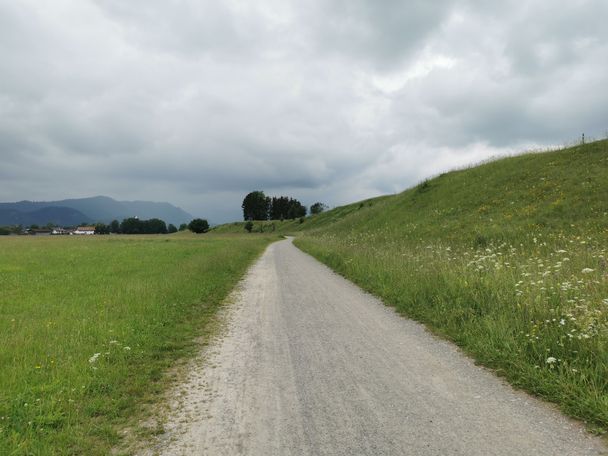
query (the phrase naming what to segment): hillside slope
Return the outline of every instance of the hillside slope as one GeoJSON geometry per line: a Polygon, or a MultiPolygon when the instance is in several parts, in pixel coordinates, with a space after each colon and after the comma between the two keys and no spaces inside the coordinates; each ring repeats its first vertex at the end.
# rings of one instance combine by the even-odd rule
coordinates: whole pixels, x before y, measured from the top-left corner
{"type": "Polygon", "coordinates": [[[74,226],[79,224],[91,222],[91,219],[79,211],[72,208],[66,207],[49,206],[26,212],[15,209],[4,209],[0,208],[0,226],[18,226],[16,225],[28,226],[33,224],[44,225],[51,223],[62,226],[74,226]]]}
{"type": "Polygon", "coordinates": [[[608,268],[607,264],[608,204],[608,140],[547,153],[533,153],[494,161],[473,168],[446,173],[397,195],[378,198],[341,207],[306,220],[295,244],[408,316],[423,322],[432,330],[454,341],[480,362],[494,369],[514,384],[556,403],[571,415],[582,419],[601,432],[608,430],[608,268]]]}
{"type": "Polygon", "coordinates": [[[526,154],[494,161],[471,168],[443,174],[397,195],[377,198],[340,207],[314,218],[302,228],[309,229],[320,228],[326,232],[368,232],[382,229],[393,235],[415,239],[433,238],[458,242],[475,240],[480,235],[488,239],[512,237],[536,228],[555,232],[598,233],[608,229],[608,140],[551,152],[526,154]]]}

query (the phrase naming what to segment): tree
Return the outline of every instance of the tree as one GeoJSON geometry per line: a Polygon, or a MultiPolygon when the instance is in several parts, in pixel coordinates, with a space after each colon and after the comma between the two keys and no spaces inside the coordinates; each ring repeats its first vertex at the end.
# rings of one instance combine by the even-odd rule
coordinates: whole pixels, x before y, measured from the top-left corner
{"type": "Polygon", "coordinates": [[[287,213],[287,217],[285,218],[293,219],[306,216],[307,211],[306,207],[301,204],[298,200],[290,198],[289,201],[289,207],[287,213]]]}
{"type": "Polygon", "coordinates": [[[307,215],[306,214],[306,207],[301,204],[297,199],[285,196],[278,197],[272,197],[268,212],[271,220],[276,220],[293,219],[307,215]]]}
{"type": "Polygon", "coordinates": [[[185,223],[181,223],[179,227],[179,231],[184,231],[188,229],[188,225],[185,223]]]}
{"type": "Polygon", "coordinates": [[[177,227],[175,225],[171,224],[169,224],[168,227],[168,233],[174,233],[178,231],[177,227]]]}
{"type": "Polygon", "coordinates": [[[166,224],[163,220],[156,218],[142,221],[135,217],[129,218],[123,220],[120,225],[120,231],[124,234],[167,234],[167,228],[166,224]]]}
{"type": "Polygon", "coordinates": [[[137,218],[133,217],[131,218],[123,219],[120,225],[120,229],[121,233],[126,234],[143,234],[143,229],[142,222],[137,218]]]}
{"type": "Polygon", "coordinates": [[[209,229],[209,225],[207,221],[208,220],[198,218],[193,220],[189,223],[188,228],[193,232],[198,234],[202,233],[206,233],[209,229]]]}
{"type": "Polygon", "coordinates": [[[269,207],[271,203],[271,199],[266,197],[263,191],[253,191],[246,195],[242,203],[243,215],[245,221],[252,220],[267,220],[269,213],[269,207]]]}
{"type": "Polygon", "coordinates": [[[95,226],[95,234],[109,234],[110,232],[110,227],[107,225],[103,223],[97,223],[95,226]]]}
{"type": "Polygon", "coordinates": [[[244,229],[249,233],[251,233],[252,230],[254,225],[252,221],[247,221],[244,226],[244,229]]]}
{"type": "Polygon", "coordinates": [[[323,203],[319,202],[317,202],[310,206],[310,211],[311,215],[314,215],[319,214],[323,212],[328,209],[328,206],[323,203]]]}
{"type": "Polygon", "coordinates": [[[119,224],[118,220],[114,220],[110,223],[109,228],[111,233],[120,233],[120,222],[119,224]]]}
{"type": "Polygon", "coordinates": [[[142,222],[143,229],[143,233],[148,234],[167,234],[167,228],[166,224],[163,220],[156,218],[151,218],[153,219],[146,220],[142,222]]]}

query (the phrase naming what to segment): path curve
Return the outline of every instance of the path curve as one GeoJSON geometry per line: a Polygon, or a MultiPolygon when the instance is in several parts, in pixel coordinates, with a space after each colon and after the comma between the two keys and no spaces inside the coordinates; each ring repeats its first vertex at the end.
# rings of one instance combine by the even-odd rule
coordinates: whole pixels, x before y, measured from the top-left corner
{"type": "Polygon", "coordinates": [[[589,455],[608,454],[601,440],[586,433],[582,426],[562,416],[554,408],[512,388],[483,368],[477,367],[454,346],[429,334],[422,325],[404,318],[292,245],[291,239],[272,244],[248,273],[228,311],[226,333],[206,351],[203,362],[193,367],[185,384],[176,389],[173,409],[164,434],[148,453],[168,455],[421,455],[512,456],[533,455],[589,455]]]}

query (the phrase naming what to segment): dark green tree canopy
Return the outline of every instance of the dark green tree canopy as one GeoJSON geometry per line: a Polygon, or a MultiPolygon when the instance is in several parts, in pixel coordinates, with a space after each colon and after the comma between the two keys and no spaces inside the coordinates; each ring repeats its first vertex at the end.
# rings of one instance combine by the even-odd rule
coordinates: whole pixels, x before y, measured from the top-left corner
{"type": "Polygon", "coordinates": [[[198,234],[202,233],[206,233],[209,229],[209,225],[207,221],[208,220],[198,218],[194,219],[189,223],[188,228],[193,232],[198,234]]]}
{"type": "Polygon", "coordinates": [[[117,221],[119,220],[113,220],[110,224],[109,226],[111,234],[112,233],[120,233],[120,223],[117,221]]]}
{"type": "Polygon", "coordinates": [[[270,219],[274,220],[293,219],[305,216],[306,214],[306,207],[301,204],[297,199],[285,196],[278,197],[272,197],[269,210],[270,219]]]}
{"type": "Polygon", "coordinates": [[[110,232],[110,226],[100,222],[95,225],[95,234],[109,234],[110,232]]]}
{"type": "Polygon", "coordinates": [[[273,197],[268,197],[261,191],[255,191],[248,194],[243,201],[242,205],[244,221],[257,220],[274,220],[293,219],[305,216],[307,212],[306,207],[301,204],[297,199],[285,196],[273,197]]]}
{"type": "Polygon", "coordinates": [[[167,228],[166,223],[162,220],[155,218],[147,220],[142,220],[133,217],[133,218],[124,219],[120,225],[120,232],[124,234],[167,234],[167,228]]]}
{"type": "Polygon", "coordinates": [[[319,214],[323,212],[328,209],[327,205],[321,202],[316,202],[310,206],[310,213],[313,215],[319,214]]]}
{"type": "Polygon", "coordinates": [[[266,197],[263,191],[253,191],[246,195],[242,203],[243,215],[245,221],[250,220],[267,220],[269,215],[269,211],[270,199],[266,197]]]}

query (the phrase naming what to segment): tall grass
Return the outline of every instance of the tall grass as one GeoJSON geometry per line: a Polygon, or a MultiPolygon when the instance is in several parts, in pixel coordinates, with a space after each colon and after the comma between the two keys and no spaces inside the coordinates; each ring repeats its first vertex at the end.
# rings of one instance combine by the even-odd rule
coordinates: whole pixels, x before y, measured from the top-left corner
{"type": "Polygon", "coordinates": [[[308,225],[311,229],[295,241],[297,245],[379,297],[402,313],[427,324],[429,328],[456,342],[480,362],[493,368],[515,385],[557,403],[566,412],[585,421],[601,433],[608,429],[608,271],[607,266],[608,202],[608,143],[604,141],[555,152],[520,156],[485,164],[479,167],[446,174],[396,196],[350,205],[322,215],[308,225]]]}
{"type": "Polygon", "coordinates": [[[103,455],[119,442],[118,425],[124,425],[164,388],[163,373],[179,357],[194,352],[194,338],[204,334],[218,307],[252,261],[271,240],[263,237],[216,237],[175,235],[169,236],[34,238],[0,238],[0,454],[13,455],[80,454],[103,455]]]}

